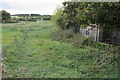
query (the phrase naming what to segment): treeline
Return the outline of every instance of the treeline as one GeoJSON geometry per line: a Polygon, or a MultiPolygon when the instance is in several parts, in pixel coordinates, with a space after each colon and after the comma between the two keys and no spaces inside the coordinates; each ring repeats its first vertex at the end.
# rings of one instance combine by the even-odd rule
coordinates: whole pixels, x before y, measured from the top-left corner
{"type": "Polygon", "coordinates": [[[51,15],[46,15],[34,14],[13,14],[15,15],[10,15],[13,16],[23,17],[30,16],[34,16],[32,17],[36,16],[35,17],[39,16],[46,17],[51,17],[51,15]]]}
{"type": "Polygon", "coordinates": [[[19,17],[18,20],[23,20],[23,21],[27,20],[31,20],[29,21],[34,20],[50,20],[51,19],[51,15],[46,15],[34,14],[15,14],[17,15],[12,15],[12,17],[16,18],[16,16],[19,17]]]}
{"type": "Polygon", "coordinates": [[[5,10],[1,10],[3,11],[0,11],[0,15],[1,13],[0,18],[0,22],[5,23],[16,23],[20,21],[31,21],[36,22],[38,20],[50,20],[52,15],[47,15],[33,14],[18,14],[12,15],[6,11],[5,10]]]}
{"type": "Polygon", "coordinates": [[[112,30],[120,30],[120,22],[119,24],[120,18],[120,2],[63,2],[63,7],[57,9],[53,17],[52,16],[52,20],[56,22],[59,26],[60,28],[64,30],[67,29],[73,28],[75,32],[79,32],[79,28],[82,27],[86,27],[91,24],[95,24],[100,28],[112,30]]]}

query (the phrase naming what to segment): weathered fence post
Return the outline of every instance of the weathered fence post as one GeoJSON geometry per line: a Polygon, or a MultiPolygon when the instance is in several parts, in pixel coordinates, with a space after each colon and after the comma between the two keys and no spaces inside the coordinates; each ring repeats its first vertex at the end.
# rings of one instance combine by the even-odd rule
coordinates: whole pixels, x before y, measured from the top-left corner
{"type": "Polygon", "coordinates": [[[7,55],[7,51],[6,47],[2,44],[2,59],[5,60],[6,60],[7,55]]]}
{"type": "Polygon", "coordinates": [[[0,50],[0,62],[2,59],[2,50],[0,50]]]}

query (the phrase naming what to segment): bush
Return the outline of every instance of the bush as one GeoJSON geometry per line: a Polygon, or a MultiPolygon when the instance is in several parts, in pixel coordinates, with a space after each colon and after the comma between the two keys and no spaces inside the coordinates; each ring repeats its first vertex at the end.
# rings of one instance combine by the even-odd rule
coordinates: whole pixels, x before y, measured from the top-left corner
{"type": "Polygon", "coordinates": [[[80,47],[81,48],[85,46],[83,44],[84,42],[87,38],[83,36],[79,35],[81,34],[76,34],[72,39],[71,44],[76,47],[80,47]]]}
{"type": "Polygon", "coordinates": [[[66,15],[64,14],[63,16],[63,7],[58,7],[60,8],[57,8],[55,12],[54,13],[54,14],[51,18],[51,20],[57,24],[59,29],[63,30],[67,29],[65,28],[66,22],[65,24],[66,19],[66,15]]]}
{"type": "Polygon", "coordinates": [[[76,47],[82,47],[80,48],[84,47],[85,44],[89,44],[93,41],[92,40],[81,35],[79,33],[77,34],[74,33],[73,29],[70,29],[66,30],[54,31],[52,35],[53,40],[61,41],[62,42],[69,43],[76,47]]]}
{"type": "Polygon", "coordinates": [[[70,30],[64,30],[54,31],[52,34],[53,41],[54,40],[65,42],[70,42],[70,39],[76,34],[71,30],[73,29],[68,29],[70,30]]]}

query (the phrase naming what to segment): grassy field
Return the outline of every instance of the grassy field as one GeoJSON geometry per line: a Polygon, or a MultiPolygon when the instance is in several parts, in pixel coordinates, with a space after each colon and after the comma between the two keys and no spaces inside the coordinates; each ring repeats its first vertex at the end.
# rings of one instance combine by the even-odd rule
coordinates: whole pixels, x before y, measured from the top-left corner
{"type": "MultiPolygon", "coordinates": [[[[5,54],[7,55],[7,59],[4,62],[6,66],[6,68],[3,74],[3,77],[6,78],[116,78],[117,76],[117,69],[116,64],[110,64],[108,65],[103,63],[103,66],[99,65],[96,64],[96,60],[99,59],[99,49],[89,47],[81,48],[77,48],[72,46],[72,45],[65,43],[64,43],[57,41],[52,40],[51,33],[52,35],[52,31],[57,30],[57,28],[55,24],[54,24],[50,21],[40,21],[38,22],[31,22],[19,23],[7,24],[3,24],[3,32],[2,37],[4,48],[5,54]]],[[[105,54],[104,52],[103,57],[106,56],[111,59],[114,56],[106,53],[105,54]]]]}

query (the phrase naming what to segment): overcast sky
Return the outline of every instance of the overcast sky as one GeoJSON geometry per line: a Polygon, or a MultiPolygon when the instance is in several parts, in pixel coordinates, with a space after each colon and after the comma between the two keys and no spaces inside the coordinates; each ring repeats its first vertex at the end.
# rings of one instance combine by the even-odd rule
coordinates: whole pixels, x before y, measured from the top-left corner
{"type": "Polygon", "coordinates": [[[0,10],[5,10],[10,13],[13,14],[22,14],[26,13],[29,14],[33,13],[42,14],[53,14],[55,9],[60,6],[62,6],[62,2],[64,2],[64,0],[0,0],[0,10]]]}

